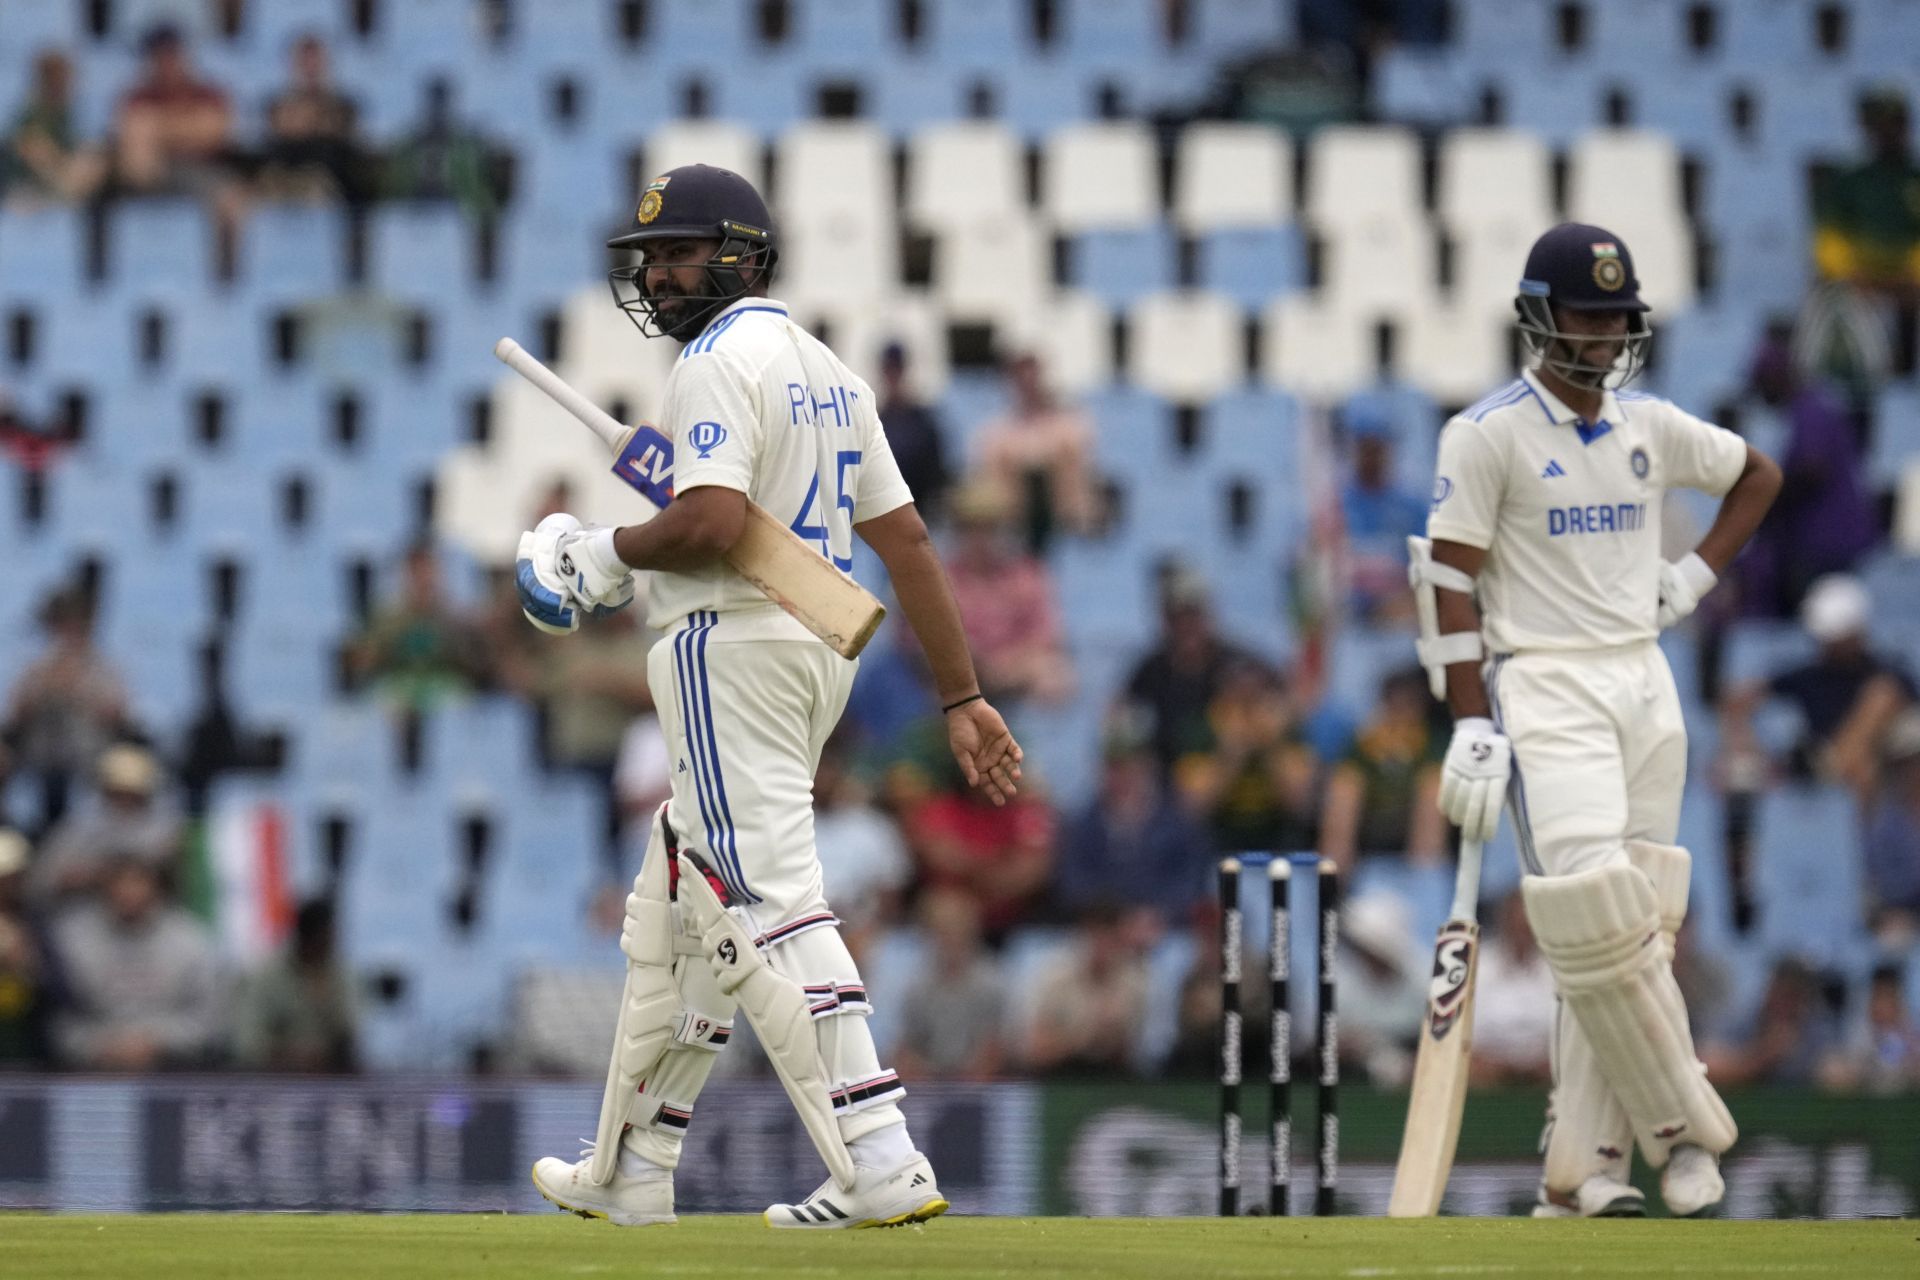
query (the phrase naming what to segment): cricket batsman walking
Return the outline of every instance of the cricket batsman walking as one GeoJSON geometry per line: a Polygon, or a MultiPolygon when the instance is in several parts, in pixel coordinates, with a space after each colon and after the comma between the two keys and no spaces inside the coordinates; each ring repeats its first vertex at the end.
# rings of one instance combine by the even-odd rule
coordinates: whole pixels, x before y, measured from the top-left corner
{"type": "Polygon", "coordinates": [[[1535,1216],[1642,1216],[1645,1198],[1628,1181],[1633,1144],[1656,1169],[1669,1211],[1686,1217],[1711,1210],[1725,1194],[1718,1157],[1736,1141],[1736,1126],[1696,1056],[1686,1010],[1672,971],[1672,943],[1686,911],[1691,857],[1675,843],[1686,768],[1686,739],[1678,695],[1657,641],[1660,631],[1691,614],[1759,525],[1782,484],[1778,466],[1734,435],[1651,395],[1622,389],[1644,363],[1650,332],[1628,246],[1600,227],[1563,223],[1532,246],[1515,305],[1530,368],[1443,427],[1427,540],[1412,539],[1414,574],[1437,622],[1421,640],[1423,663],[1443,670],[1454,725],[1438,801],[1466,840],[1489,839],[1506,804],[1524,863],[1523,903],[1559,992],[1544,1173],[1535,1216]],[[1669,564],[1658,549],[1663,493],[1683,485],[1723,498],[1714,523],[1693,552],[1669,564]]]}
{"type": "Polygon", "coordinates": [[[879,1062],[866,1021],[868,998],[826,895],[814,840],[811,788],[822,748],[847,703],[857,664],[842,658],[721,559],[741,534],[751,499],[847,570],[856,532],[879,556],[933,671],[953,752],[966,778],[1002,804],[1020,778],[1021,749],[977,685],[955,600],[880,426],[874,392],[767,294],[779,251],[766,203],[742,176],[696,164],[658,176],[643,193],[634,230],[609,244],[641,251],[640,264],[612,272],[615,298],[647,336],[668,336],[684,346],[665,386],[660,430],[672,441],[674,498],[652,522],[613,530],[554,515],[522,539],[518,572],[523,609],[544,630],[569,632],[584,614],[623,606],[632,596],[631,571],[650,570],[649,623],[666,634],[649,655],[649,676],[672,760],[672,797],[656,816],[622,929],[628,974],[597,1144],[578,1162],[541,1158],[532,1175],[542,1195],[563,1209],[629,1226],[674,1222],[672,1174],[700,1092],[739,1012],[747,1017],[833,1177],[806,1200],[767,1209],[768,1226],[807,1229],[883,1226],[928,1220],[949,1208],[901,1113],[902,1082],[879,1062]]]}

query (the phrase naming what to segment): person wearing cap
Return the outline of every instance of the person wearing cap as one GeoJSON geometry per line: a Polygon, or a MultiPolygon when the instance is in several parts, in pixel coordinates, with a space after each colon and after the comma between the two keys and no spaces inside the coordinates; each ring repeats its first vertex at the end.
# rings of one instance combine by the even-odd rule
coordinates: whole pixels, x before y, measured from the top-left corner
{"type": "Polygon", "coordinates": [[[1684,915],[1690,856],[1675,844],[1686,769],[1686,735],[1678,694],[1657,641],[1662,630],[1687,618],[1757,530],[1782,483],[1778,466],[1738,438],[1659,397],[1625,386],[1643,367],[1652,333],[1629,246],[1605,228],[1567,222],[1544,232],[1530,249],[1514,302],[1525,363],[1519,376],[1452,418],[1443,428],[1426,539],[1408,539],[1422,625],[1421,659],[1455,719],[1438,793],[1440,808],[1470,842],[1490,839],[1506,804],[1518,838],[1528,916],[1563,999],[1539,1216],[1640,1216],[1645,1197],[1628,1182],[1634,1145],[1662,1173],[1662,1194],[1674,1214],[1705,1213],[1725,1195],[1717,1158],[1738,1136],[1730,1114],[1699,1068],[1667,945],[1645,947],[1647,937],[1671,933],[1684,915]],[[1659,538],[1665,491],[1685,486],[1722,498],[1715,521],[1695,549],[1674,563],[1662,560],[1659,538]]]}
{"type": "Polygon", "coordinates": [[[930,522],[938,525],[945,508],[945,499],[952,481],[941,424],[935,411],[915,392],[910,374],[910,358],[906,345],[892,340],[882,351],[878,410],[887,440],[909,489],[914,493],[916,505],[930,522]]]}
{"type": "Polygon", "coordinates": [[[182,847],[184,820],[178,809],[161,795],[162,768],[154,755],[143,747],[121,742],[102,752],[95,770],[95,793],[91,799],[50,831],[28,881],[33,902],[46,909],[56,909],[98,889],[111,863],[122,858],[134,858],[164,876],[172,876],[182,847]]]}
{"type": "Polygon", "coordinates": [[[662,391],[659,431],[671,441],[672,501],[649,523],[620,528],[589,527],[565,512],[548,516],[524,539],[518,577],[523,609],[542,629],[565,633],[587,616],[629,603],[634,569],[649,570],[648,623],[664,637],[649,653],[648,673],[672,762],[672,796],[656,815],[623,930],[628,990],[595,1149],[578,1162],[545,1157],[533,1169],[537,1189],[560,1208],[633,1226],[674,1222],[672,1176],[696,1102],[739,1009],[753,1023],[832,1178],[801,1203],[771,1206],[764,1220],[775,1228],[830,1229],[923,1222],[949,1207],[906,1129],[899,1075],[881,1065],[867,1023],[868,995],[828,900],[813,828],[812,789],[823,746],[847,704],[856,669],[730,567],[723,557],[745,530],[749,497],[842,570],[851,570],[856,534],[877,554],[929,665],[951,753],[964,780],[997,806],[1016,795],[1021,750],[978,683],[954,596],[881,427],[874,391],[770,295],[780,241],[766,203],[748,180],[728,170],[692,163],[656,176],[640,193],[635,229],[608,242],[639,259],[610,273],[615,301],[646,337],[666,336],[683,347],[662,391]],[[676,917],[687,944],[659,936],[676,917]]]}
{"type": "Polygon", "coordinates": [[[40,795],[39,821],[43,830],[57,823],[66,813],[75,784],[83,782],[103,749],[130,724],[127,693],[119,674],[93,642],[94,606],[91,597],[77,586],[59,591],[43,604],[38,619],[48,635],[47,649],[26,668],[7,693],[4,721],[0,721],[0,776],[16,770],[38,780],[40,795]]]}
{"type": "Polygon", "coordinates": [[[1801,624],[1820,647],[1812,659],[1735,689],[1725,697],[1722,713],[1722,744],[1728,760],[1757,755],[1761,750],[1753,728],[1754,715],[1768,698],[1783,698],[1798,709],[1804,732],[1785,763],[1788,774],[1799,779],[1818,778],[1851,786],[1864,797],[1876,778],[1877,758],[1891,723],[1920,696],[1913,677],[1896,661],[1874,653],[1869,644],[1870,596],[1859,578],[1837,573],[1815,581],[1801,606],[1801,624]]]}

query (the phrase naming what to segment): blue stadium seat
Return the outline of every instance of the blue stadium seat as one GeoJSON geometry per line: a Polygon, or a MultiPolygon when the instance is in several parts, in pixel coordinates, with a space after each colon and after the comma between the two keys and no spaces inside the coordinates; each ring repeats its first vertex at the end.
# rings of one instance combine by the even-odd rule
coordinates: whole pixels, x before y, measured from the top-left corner
{"type": "Polygon", "coordinates": [[[1094,82],[1085,72],[1052,60],[1027,59],[1002,65],[982,76],[991,85],[998,104],[997,118],[1030,142],[1038,142],[1062,125],[1091,119],[1094,112],[1094,82]]]}
{"type": "Polygon", "coordinates": [[[0,23],[0,62],[19,68],[20,78],[16,83],[23,88],[28,82],[28,63],[33,56],[46,49],[71,49],[82,43],[84,6],[72,4],[9,4],[5,22],[0,23]]]}
{"type": "Polygon", "coordinates": [[[812,73],[826,72],[862,79],[903,52],[897,20],[898,6],[889,0],[799,0],[793,7],[792,29],[784,52],[812,73]]]}
{"type": "Polygon", "coordinates": [[[1301,406],[1294,397],[1280,390],[1238,390],[1215,398],[1206,410],[1201,446],[1205,463],[1225,476],[1274,481],[1291,471],[1290,461],[1296,453],[1301,406]]]}
{"type": "Polygon", "coordinates": [[[229,554],[265,551],[270,544],[264,538],[278,520],[280,497],[276,487],[245,462],[199,462],[183,478],[180,515],[180,544],[195,551],[229,554]]]}
{"type": "Polygon", "coordinates": [[[56,302],[82,291],[86,229],[79,209],[63,205],[38,205],[16,202],[0,205],[0,304],[11,306],[21,299],[56,302]]]}
{"type": "Polygon", "coordinates": [[[357,801],[363,804],[392,793],[400,773],[399,731],[386,706],[375,698],[363,697],[351,700],[335,699],[318,710],[293,741],[291,762],[294,778],[327,803],[357,801]]]}
{"type": "Polygon", "coordinates": [[[348,7],[335,0],[276,0],[271,4],[253,4],[245,7],[240,42],[251,58],[271,61],[276,67],[284,61],[286,51],[297,38],[312,33],[332,44],[350,35],[348,7]]]}
{"type": "Polygon", "coordinates": [[[235,455],[258,468],[279,471],[291,466],[311,464],[330,443],[329,405],[332,397],[316,380],[305,377],[283,377],[248,382],[235,387],[229,402],[230,447],[235,455]]]}
{"type": "Polygon", "coordinates": [[[1764,794],[1757,822],[1756,883],[1761,909],[1759,928],[1763,942],[1775,955],[1797,954],[1818,963],[1847,966],[1856,961],[1864,940],[1863,855],[1853,799],[1841,788],[1786,787],[1764,794]]]}
{"type": "Polygon", "coordinates": [[[1068,252],[1068,284],[1093,294],[1115,309],[1125,308],[1150,293],[1170,288],[1174,282],[1176,258],[1176,237],[1166,225],[1136,229],[1086,231],[1072,238],[1068,252]]]}
{"type": "Polygon", "coordinates": [[[1153,628],[1152,566],[1139,560],[1120,540],[1112,537],[1100,539],[1067,538],[1058,541],[1050,557],[1069,639],[1078,650],[1084,643],[1110,642],[1145,642],[1153,628]]]}
{"type": "Polygon", "coordinates": [[[171,199],[125,200],[114,205],[109,224],[109,284],[118,290],[136,290],[143,296],[183,301],[200,297],[213,286],[214,226],[208,209],[198,201],[171,199]]]}
{"type": "Polygon", "coordinates": [[[866,78],[866,86],[872,100],[868,112],[878,125],[902,139],[919,129],[965,117],[962,86],[969,78],[957,76],[949,65],[922,58],[896,58],[874,69],[866,78]]]}
{"type": "Polygon", "coordinates": [[[263,203],[251,209],[239,238],[238,283],[254,298],[267,305],[286,305],[339,291],[345,285],[346,214],[340,206],[299,203],[263,203]]]}
{"type": "Polygon", "coordinates": [[[130,534],[147,535],[147,471],[129,461],[106,454],[101,462],[59,467],[51,472],[49,488],[50,523],[58,541],[64,547],[112,553],[130,534]]]}
{"type": "Polygon", "coordinates": [[[1395,44],[1384,50],[1377,61],[1372,91],[1374,114],[1383,121],[1423,125],[1448,125],[1467,121],[1477,106],[1475,81],[1446,49],[1427,49],[1395,44]]]}
{"type": "Polygon", "coordinates": [[[1759,109],[1759,137],[1763,148],[1802,160],[1815,157],[1850,158],[1858,155],[1862,145],[1857,120],[1854,75],[1850,70],[1807,69],[1766,83],[1755,96],[1759,109]]]}
{"type": "Polygon", "coordinates": [[[1158,0],[1065,0],[1058,8],[1058,28],[1055,39],[1060,55],[1069,62],[1091,67],[1158,67],[1166,65],[1168,47],[1165,24],[1165,6],[1158,0]]]}
{"type": "Polygon", "coordinates": [[[1731,277],[1716,307],[1698,307],[1656,322],[1654,365],[1647,380],[1648,388],[1690,411],[1711,418],[1721,404],[1735,396],[1745,384],[1748,361],[1767,318],[1759,311],[1739,306],[1742,275],[1731,277]]]}
{"type": "Polygon", "coordinates": [[[317,530],[322,544],[344,551],[392,558],[412,535],[415,514],[405,476],[396,476],[391,469],[374,462],[328,462],[315,472],[317,500],[317,530]]]}
{"type": "Polygon", "coordinates": [[[1907,468],[1920,459],[1920,387],[1912,384],[1892,384],[1881,389],[1875,397],[1873,439],[1867,467],[1869,482],[1877,487],[1894,488],[1907,468]]]}
{"type": "Polygon", "coordinates": [[[1753,680],[1763,680],[1780,671],[1811,659],[1816,647],[1810,636],[1795,623],[1743,619],[1735,622],[1727,634],[1722,670],[1722,681],[1735,684],[1753,680]]]}
{"type": "Polygon", "coordinates": [[[1716,154],[1706,172],[1704,219],[1717,242],[1720,273],[1716,297],[1749,310],[1790,314],[1798,309],[1811,277],[1811,220],[1805,170],[1788,156],[1777,152],[1766,158],[1752,157],[1729,150],[1716,154]]]}
{"type": "Polygon", "coordinates": [[[1386,676],[1414,665],[1416,661],[1411,632],[1354,627],[1341,633],[1334,648],[1328,696],[1342,706],[1360,722],[1364,722],[1378,701],[1381,682],[1386,676]]]}
{"type": "Polygon", "coordinates": [[[1584,6],[1586,39],[1577,56],[1609,69],[1620,67],[1669,68],[1687,57],[1687,5],[1681,0],[1604,0],[1584,6]]]}
{"type": "Polygon", "coordinates": [[[1094,455],[1096,465],[1108,476],[1124,480],[1148,479],[1179,463],[1169,406],[1157,397],[1141,391],[1117,387],[1090,393],[1082,402],[1095,428],[1094,455]]]}
{"type": "Polygon", "coordinates": [[[377,207],[368,223],[369,284],[389,295],[410,301],[445,301],[450,285],[474,278],[474,230],[460,210],[452,203],[410,202],[377,207]]]}
{"type": "Polygon", "coordinates": [[[466,443],[468,405],[460,389],[437,380],[391,378],[371,385],[364,404],[362,430],[367,434],[364,447],[370,461],[390,468],[397,476],[422,477],[431,473],[448,453],[466,443]]]}
{"type": "Polygon", "coordinates": [[[1726,0],[1715,7],[1719,27],[1718,56],[1729,67],[1764,71],[1803,67],[1815,58],[1814,4],[1809,0],[1762,0],[1756,4],[1726,0]]]}
{"type": "MultiPolygon", "coordinates": [[[[227,629],[227,691],[238,714],[250,725],[273,724],[294,728],[333,694],[335,663],[331,636],[319,624],[303,621],[297,631],[283,624],[246,622],[227,629]]],[[[274,576],[281,570],[256,566],[255,576],[274,576]]]]}
{"type": "Polygon", "coordinates": [[[1295,5],[1273,3],[1269,0],[1196,0],[1192,7],[1193,41],[1198,51],[1209,58],[1225,59],[1243,56],[1251,52],[1291,43],[1295,35],[1295,5]]]}
{"type": "Polygon", "coordinates": [[[650,22],[644,50],[652,65],[670,67],[725,67],[737,65],[757,48],[751,34],[757,30],[757,0],[658,0],[648,6],[650,22]]]}
{"type": "MultiPolygon", "coordinates": [[[[176,464],[186,452],[189,442],[186,392],[175,384],[163,382],[130,384],[95,390],[90,401],[88,454],[124,468],[149,474],[164,465],[176,464]]],[[[57,473],[56,485],[69,474],[64,471],[57,473]]],[[[114,517],[124,522],[127,513],[119,511],[114,517]]]]}
{"type": "Polygon", "coordinates": [[[438,785],[457,798],[483,798],[489,795],[510,794],[531,782],[536,772],[537,722],[531,705],[517,698],[494,695],[448,702],[426,717],[423,767],[438,785]]]}
{"type": "Polygon", "coordinates": [[[938,4],[923,6],[922,44],[931,57],[950,66],[995,67],[1033,52],[1033,42],[1025,4],[1019,0],[973,0],[960,4],[938,4]]]}
{"type": "Polygon", "coordinates": [[[1197,244],[1197,284],[1202,288],[1222,293],[1251,310],[1264,309],[1275,296],[1304,289],[1308,280],[1305,237],[1296,225],[1269,227],[1225,228],[1207,232],[1197,244]]]}
{"type": "MultiPolygon", "coordinates": [[[[1605,82],[1596,72],[1580,64],[1557,64],[1551,75],[1542,75],[1537,64],[1525,61],[1508,64],[1493,75],[1503,102],[1502,124],[1532,130],[1554,147],[1567,148],[1581,135],[1603,124],[1605,82]]],[[[1528,5],[1525,9],[1546,7],[1528,5]]]]}

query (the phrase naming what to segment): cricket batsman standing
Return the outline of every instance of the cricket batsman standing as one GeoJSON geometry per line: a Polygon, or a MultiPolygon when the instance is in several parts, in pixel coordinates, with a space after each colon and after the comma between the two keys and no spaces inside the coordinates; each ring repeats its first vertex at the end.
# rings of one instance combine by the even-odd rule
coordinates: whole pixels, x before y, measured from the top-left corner
{"type": "Polygon", "coordinates": [[[1442,431],[1427,540],[1412,539],[1414,573],[1438,623],[1421,641],[1423,663],[1443,670],[1454,727],[1438,802],[1466,840],[1490,838],[1504,801],[1517,828],[1525,909],[1559,993],[1544,1174],[1536,1216],[1642,1216],[1645,1198],[1627,1182],[1633,1143],[1662,1175],[1662,1197],[1676,1216],[1705,1213],[1725,1194],[1717,1163],[1738,1132],[1695,1054],[1687,1013],[1672,971],[1672,940],[1686,912],[1691,858],[1675,842],[1686,769],[1686,735],[1673,679],[1656,641],[1661,630],[1690,615],[1762,521],[1782,482],[1778,466],[1735,436],[1651,395],[1621,389],[1643,365],[1650,334],[1628,246],[1598,226],[1560,224],[1531,247],[1515,304],[1529,365],[1520,377],[1453,418],[1442,431]],[[1663,563],[1658,542],[1664,491],[1685,485],[1723,498],[1712,527],[1690,555],[1663,563]]]}
{"type": "Polygon", "coordinates": [[[543,630],[571,631],[585,614],[627,603],[633,569],[650,570],[649,623],[666,634],[649,655],[649,675],[673,763],[673,796],[656,816],[622,934],[630,967],[597,1143],[577,1164],[546,1157],[532,1171],[539,1192],[561,1208],[628,1226],[674,1222],[672,1176],[698,1096],[739,1012],[746,1015],[833,1177],[805,1201],[766,1210],[770,1227],[816,1229],[896,1225],[933,1218],[949,1207],[904,1124],[901,1081],[880,1063],[866,1023],[867,995],[826,896],[814,840],[811,788],[822,747],[846,706],[857,664],[842,658],[721,559],[742,533],[749,499],[772,513],[844,571],[856,532],[887,565],[896,597],[930,661],[954,754],[967,779],[1001,804],[1016,789],[1022,753],[999,714],[980,695],[953,595],[881,429],[872,390],[767,294],[778,251],[768,208],[749,182],[727,170],[692,164],[657,177],[641,196],[636,229],[609,244],[641,251],[640,264],[612,272],[615,298],[647,336],[667,336],[684,346],[665,386],[660,431],[672,440],[674,498],[651,523],[610,530],[553,515],[522,540],[519,576],[523,609],[543,630]]]}

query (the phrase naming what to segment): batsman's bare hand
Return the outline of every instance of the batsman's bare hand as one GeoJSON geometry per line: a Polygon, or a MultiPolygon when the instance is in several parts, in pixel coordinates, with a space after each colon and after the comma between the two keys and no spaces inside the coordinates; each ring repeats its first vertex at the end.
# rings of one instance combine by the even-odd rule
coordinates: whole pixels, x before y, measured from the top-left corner
{"type": "Polygon", "coordinates": [[[968,783],[983,790],[996,805],[1004,805],[1017,791],[1023,753],[1000,714],[985,700],[969,702],[946,713],[950,748],[968,783]]]}

